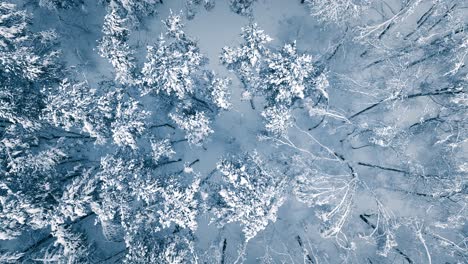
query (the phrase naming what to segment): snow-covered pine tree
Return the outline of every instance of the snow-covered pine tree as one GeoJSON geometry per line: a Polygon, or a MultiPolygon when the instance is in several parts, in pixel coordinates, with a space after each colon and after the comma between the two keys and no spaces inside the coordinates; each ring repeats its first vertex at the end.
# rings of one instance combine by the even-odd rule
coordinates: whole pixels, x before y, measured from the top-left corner
{"type": "Polygon", "coordinates": [[[123,15],[124,11],[120,9],[117,5],[111,5],[109,12],[105,17],[102,32],[104,34],[98,45],[98,51],[101,56],[108,59],[114,68],[115,72],[115,80],[123,84],[132,84],[134,81],[135,62],[134,61],[133,52],[127,42],[129,33],[131,26],[129,19],[123,15]]]}
{"type": "Polygon", "coordinates": [[[197,222],[199,197],[198,196],[200,180],[196,179],[186,184],[182,182],[179,175],[158,177],[151,164],[127,152],[118,151],[114,156],[108,155],[101,160],[101,169],[96,178],[102,182],[98,190],[99,199],[92,202],[92,209],[97,215],[104,229],[104,233],[108,239],[118,241],[119,237],[124,240],[127,248],[126,261],[133,263],[147,263],[147,261],[163,261],[157,263],[171,263],[171,259],[175,260],[186,261],[185,254],[194,254],[193,248],[186,252],[188,246],[193,247],[193,238],[190,234],[197,229],[197,222]],[[174,235],[175,241],[168,239],[174,235]]]}
{"type": "Polygon", "coordinates": [[[1,82],[0,93],[0,133],[2,137],[0,141],[0,184],[2,190],[0,197],[0,217],[2,224],[0,228],[1,239],[12,239],[20,235],[23,231],[40,229],[48,226],[48,218],[51,208],[56,202],[54,196],[58,194],[62,188],[58,171],[58,167],[67,156],[60,144],[47,129],[49,124],[40,121],[40,115],[43,104],[42,98],[39,88],[43,85],[54,85],[59,77],[62,66],[58,59],[59,52],[55,47],[55,40],[56,34],[52,31],[48,31],[36,33],[30,30],[30,16],[24,11],[18,10],[15,5],[3,1],[0,5],[0,78],[1,82]]]}
{"type": "Polygon", "coordinates": [[[52,31],[46,31],[37,33],[31,32],[28,26],[30,22],[28,15],[25,11],[17,10],[16,6],[3,1],[0,5],[0,77],[2,81],[2,85],[0,88],[0,113],[1,123],[5,125],[14,124],[18,124],[24,127],[32,127],[37,126],[37,121],[41,100],[38,87],[47,83],[53,83],[59,76],[59,70],[61,67],[58,57],[60,51],[55,48],[55,43],[56,34],[52,31]]]}
{"type": "Polygon", "coordinates": [[[96,89],[92,89],[86,82],[79,82],[72,80],[64,79],[58,87],[44,89],[43,91],[47,96],[46,100],[47,104],[43,111],[43,119],[58,127],[71,131],[73,127],[80,132],[89,134],[93,138],[95,138],[97,144],[104,144],[110,137],[117,146],[128,146],[134,149],[137,148],[136,143],[136,137],[142,134],[145,129],[144,120],[149,114],[146,110],[141,110],[138,101],[127,94],[122,90],[111,85],[107,91],[103,88],[99,95],[96,89]]]}
{"type": "Polygon", "coordinates": [[[146,61],[142,70],[142,78],[140,83],[142,95],[156,95],[162,98],[168,98],[165,103],[170,105],[168,117],[186,132],[186,137],[190,144],[201,145],[205,138],[214,131],[208,125],[219,109],[224,110],[229,109],[229,94],[226,89],[230,83],[229,79],[218,78],[214,73],[205,69],[207,59],[200,51],[196,41],[185,33],[181,15],[172,14],[163,22],[166,31],[159,39],[155,46],[149,46],[146,61]]]}
{"type": "Polygon", "coordinates": [[[66,9],[68,9],[76,7],[85,3],[84,2],[83,0],[39,0],[39,6],[47,8],[51,10],[66,9]]]}
{"type": "Polygon", "coordinates": [[[287,132],[287,128],[292,125],[291,111],[297,101],[302,102],[302,99],[309,98],[314,99],[321,96],[327,97],[326,86],[326,78],[321,69],[315,67],[312,56],[305,54],[299,54],[295,42],[284,45],[282,49],[278,51],[266,46],[272,39],[261,30],[257,24],[253,23],[248,26],[244,27],[241,35],[244,41],[238,48],[224,47],[220,58],[222,63],[230,70],[237,74],[248,94],[265,96],[266,102],[265,109],[262,114],[266,121],[266,130],[272,134],[278,136],[282,136],[287,132]]]}
{"type": "Polygon", "coordinates": [[[230,7],[232,11],[238,14],[245,16],[252,16],[252,14],[253,10],[252,10],[254,2],[258,1],[256,0],[230,0],[230,7]]]}
{"type": "Polygon", "coordinates": [[[273,169],[268,167],[258,154],[254,153],[247,153],[242,156],[223,159],[217,164],[217,169],[221,175],[222,179],[225,184],[220,185],[218,190],[219,200],[214,200],[213,211],[216,217],[212,220],[216,222],[221,226],[233,222],[239,222],[242,228],[246,242],[253,238],[268,225],[269,221],[275,222],[277,217],[277,212],[279,208],[285,200],[286,180],[282,175],[273,169]]]}
{"type": "Polygon", "coordinates": [[[196,145],[201,145],[208,136],[214,132],[210,127],[210,121],[203,112],[197,112],[192,113],[187,111],[184,111],[181,113],[170,114],[171,119],[185,132],[185,137],[189,144],[196,145]]]}
{"type": "Polygon", "coordinates": [[[198,11],[199,6],[202,5],[208,11],[209,11],[214,8],[215,4],[215,0],[186,0],[185,5],[186,6],[185,11],[187,19],[193,19],[198,11]]]}

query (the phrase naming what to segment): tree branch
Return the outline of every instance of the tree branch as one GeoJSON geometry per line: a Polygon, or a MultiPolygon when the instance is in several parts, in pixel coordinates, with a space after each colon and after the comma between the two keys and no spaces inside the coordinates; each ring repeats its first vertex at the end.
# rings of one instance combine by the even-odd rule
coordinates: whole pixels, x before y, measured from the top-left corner
{"type": "MultiPolygon", "coordinates": [[[[371,227],[371,228],[376,229],[376,226],[367,219],[368,215],[369,216],[371,215],[361,214],[359,216],[362,221],[371,227]]],[[[398,248],[396,247],[392,248],[399,254],[403,257],[404,257],[407,262],[411,264],[414,263],[409,257],[408,255],[407,255],[398,248]]]]}

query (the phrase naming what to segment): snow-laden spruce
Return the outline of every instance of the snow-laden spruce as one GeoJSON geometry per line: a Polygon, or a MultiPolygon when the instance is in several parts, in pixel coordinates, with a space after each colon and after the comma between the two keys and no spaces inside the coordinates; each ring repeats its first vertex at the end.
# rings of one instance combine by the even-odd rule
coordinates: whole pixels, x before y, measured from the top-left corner
{"type": "Polygon", "coordinates": [[[314,61],[311,55],[301,54],[297,51],[296,43],[286,44],[279,50],[274,50],[267,45],[273,39],[260,29],[256,23],[251,24],[242,28],[242,32],[241,36],[244,41],[238,48],[224,47],[220,59],[223,64],[230,70],[237,74],[247,92],[251,95],[260,95],[265,97],[266,101],[265,109],[262,114],[266,121],[266,130],[271,133],[278,136],[284,135],[292,122],[291,112],[297,102],[305,98],[327,95],[324,89],[327,85],[327,81],[325,76],[321,69],[314,67],[314,61]]]}

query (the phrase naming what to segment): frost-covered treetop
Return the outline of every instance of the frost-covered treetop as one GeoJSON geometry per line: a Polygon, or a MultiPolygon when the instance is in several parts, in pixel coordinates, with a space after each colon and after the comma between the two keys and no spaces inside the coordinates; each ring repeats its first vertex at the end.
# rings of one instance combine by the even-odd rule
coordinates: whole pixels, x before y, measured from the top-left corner
{"type": "Polygon", "coordinates": [[[313,64],[313,57],[307,54],[299,55],[295,43],[291,44],[286,44],[280,52],[271,54],[271,56],[267,58],[265,62],[268,66],[267,66],[265,74],[267,90],[272,92],[276,102],[281,103],[291,104],[294,98],[304,99],[305,96],[314,85],[314,78],[316,74],[316,70],[313,64]]]}
{"type": "Polygon", "coordinates": [[[305,0],[305,3],[308,5],[311,15],[317,17],[321,22],[331,23],[344,24],[350,20],[359,17],[365,9],[369,7],[370,0],[305,0]]]}
{"type": "Polygon", "coordinates": [[[280,50],[276,50],[266,45],[273,40],[261,30],[255,22],[243,28],[241,35],[244,41],[239,47],[235,48],[227,47],[223,48],[220,58],[221,62],[230,70],[237,74],[247,92],[254,95],[264,95],[267,103],[262,114],[266,121],[266,130],[271,133],[277,136],[283,135],[287,132],[287,128],[291,126],[292,122],[290,111],[294,103],[314,94],[320,94],[327,97],[327,82],[325,74],[315,67],[315,62],[312,56],[308,54],[300,54],[297,49],[295,42],[289,44],[285,44],[280,50]]]}
{"type": "Polygon", "coordinates": [[[245,42],[237,49],[233,49],[229,47],[224,47],[221,57],[221,61],[231,67],[236,67],[240,67],[240,65],[236,66],[236,63],[249,63],[252,68],[259,62],[261,57],[265,56],[269,51],[265,45],[273,40],[272,38],[261,30],[255,22],[251,24],[242,28],[242,32],[241,35],[245,42]]]}
{"type": "Polygon", "coordinates": [[[27,26],[27,16],[25,11],[21,10],[17,10],[15,5],[3,1],[0,5],[0,46],[3,50],[16,43],[26,40],[29,36],[25,35],[27,26]]]}
{"type": "Polygon", "coordinates": [[[186,138],[190,144],[196,145],[200,146],[208,135],[214,132],[209,126],[210,121],[203,112],[196,112],[193,114],[189,114],[185,113],[179,114],[170,114],[170,118],[183,130],[186,132],[186,138]]]}
{"type": "Polygon", "coordinates": [[[277,217],[277,211],[284,201],[284,179],[273,170],[268,169],[264,161],[260,158],[256,152],[243,156],[220,160],[217,165],[217,169],[221,174],[223,179],[227,184],[220,187],[219,194],[222,200],[219,208],[215,208],[215,213],[220,220],[219,224],[224,225],[227,223],[236,222],[240,223],[247,242],[267,226],[269,221],[275,222],[277,217]]]}
{"type": "Polygon", "coordinates": [[[142,82],[142,93],[147,94],[151,92],[163,92],[169,95],[174,94],[181,100],[188,94],[193,93],[197,75],[200,71],[206,60],[199,50],[195,42],[188,37],[183,30],[183,26],[180,15],[172,14],[162,23],[166,26],[166,35],[168,39],[161,35],[156,46],[148,46],[147,51],[147,60],[143,66],[142,75],[143,75],[142,82]]]}

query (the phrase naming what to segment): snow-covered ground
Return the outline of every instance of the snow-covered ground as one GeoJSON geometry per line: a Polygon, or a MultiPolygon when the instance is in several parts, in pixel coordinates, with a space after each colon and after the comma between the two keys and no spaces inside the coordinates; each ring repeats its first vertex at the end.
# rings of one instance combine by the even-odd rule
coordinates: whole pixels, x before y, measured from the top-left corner
{"type": "MultiPolygon", "coordinates": [[[[210,118],[212,133],[198,146],[183,139],[185,134],[169,116],[197,104],[192,97],[179,98],[158,94],[142,95],[139,89],[143,82],[129,84],[114,82],[116,68],[98,52],[105,15],[110,14],[114,3],[131,3],[135,1],[100,1],[86,0],[68,9],[49,9],[39,6],[37,1],[9,0],[32,15],[30,32],[53,29],[57,32],[64,77],[82,83],[104,95],[104,82],[112,83],[109,89],[124,88],[122,98],[133,98],[138,106],[138,113],[151,112],[143,125],[145,132],[136,133],[138,124],[129,118],[122,121],[136,140],[136,147],[119,145],[111,139],[102,145],[84,140],[80,144],[72,143],[67,149],[70,156],[87,157],[72,170],[91,168],[96,187],[85,202],[86,214],[57,220],[63,202],[58,198],[55,211],[40,203],[46,224],[20,223],[19,237],[0,241],[0,251],[21,253],[11,262],[60,261],[82,263],[121,263],[127,254],[128,263],[162,262],[175,263],[195,262],[208,263],[467,263],[467,176],[468,168],[466,70],[468,8],[464,1],[397,0],[379,1],[342,0],[338,1],[260,0],[253,2],[251,16],[234,13],[230,5],[237,0],[218,0],[211,11],[199,6],[193,19],[186,19],[186,0],[154,1],[155,15],[139,16],[139,24],[129,29],[127,43],[135,56],[134,78],[143,78],[143,68],[147,66],[147,46],[157,47],[160,36],[166,33],[165,19],[180,14],[186,35],[195,40],[200,51],[209,61],[200,68],[216,72],[218,77],[231,79],[228,89],[232,106],[229,110],[215,110],[210,118]],[[307,88],[306,98],[290,95],[293,103],[285,104],[292,117],[284,134],[276,135],[266,130],[262,114],[273,104],[275,92],[261,91],[249,101],[244,95],[250,80],[241,82],[242,68],[230,68],[221,59],[225,46],[235,49],[244,44],[240,29],[254,24],[273,39],[266,45],[271,61],[260,63],[262,84],[274,90],[276,86],[264,77],[274,71],[270,54],[279,54],[284,45],[295,43],[299,56],[311,55],[316,76],[298,77],[308,64],[304,63],[274,80],[280,91],[282,82],[303,82],[307,88]],[[168,227],[154,226],[163,209],[141,209],[145,197],[137,192],[159,194],[182,186],[186,189],[166,201],[172,214],[168,227]],[[88,255],[84,259],[69,257],[74,244],[62,242],[58,229],[68,225],[74,231],[84,234],[88,255]],[[154,165],[146,165],[154,139],[169,139],[175,154],[154,165]],[[256,153],[263,163],[246,159],[244,167],[232,161],[237,174],[221,173],[220,160],[241,156],[256,153]],[[338,8],[340,4],[351,4],[340,13],[338,22],[323,14],[311,15],[309,7],[338,8]],[[113,240],[103,234],[103,225],[120,222],[126,233],[113,240]],[[109,179],[100,161],[110,156],[115,179],[109,179]],[[105,212],[109,192],[120,206],[115,212],[105,212]],[[246,239],[245,227],[260,226],[266,222],[251,239],[246,239]],[[203,180],[199,190],[191,197],[188,191],[197,178],[203,180]],[[190,228],[191,218],[176,215],[194,212],[197,228],[190,228]],[[250,173],[253,179],[237,184],[237,178],[250,173]],[[241,191],[226,196],[231,184],[241,191]],[[219,220],[223,213],[240,221],[219,220]],[[358,15],[349,16],[361,5],[366,6],[358,15]],[[243,209],[235,206],[235,201],[247,201],[243,209]],[[143,168],[128,165],[141,159],[143,168]],[[152,249],[161,259],[149,258],[152,249]],[[121,193],[126,187],[138,194],[121,193]],[[103,220],[109,213],[113,215],[112,222],[103,220]],[[173,238],[180,235],[189,246],[173,238]],[[196,200],[197,207],[188,203],[192,198],[196,200]],[[118,158],[130,163],[117,164],[118,158]],[[188,249],[191,257],[181,255],[188,249]],[[276,187],[263,189],[266,183],[276,187]],[[147,236],[155,240],[137,240],[147,236]],[[115,185],[103,186],[107,180],[115,185]],[[158,182],[157,189],[149,180],[158,182]],[[259,168],[248,170],[257,163],[259,168]]],[[[28,222],[8,217],[6,203],[0,200],[0,223],[28,222]]],[[[10,162],[6,157],[0,168],[1,177],[11,179],[10,162]]],[[[86,128],[74,127],[74,132],[88,136],[86,128]]],[[[77,195],[71,203],[70,209],[82,202],[77,195]]],[[[71,189],[71,183],[63,181],[63,193],[71,189]]],[[[56,172],[71,171],[71,166],[57,168],[56,172]]],[[[5,76],[6,89],[13,89],[5,76]]],[[[47,142],[41,149],[57,145],[47,142]]],[[[294,86],[283,88],[291,92],[294,86]]]]}

